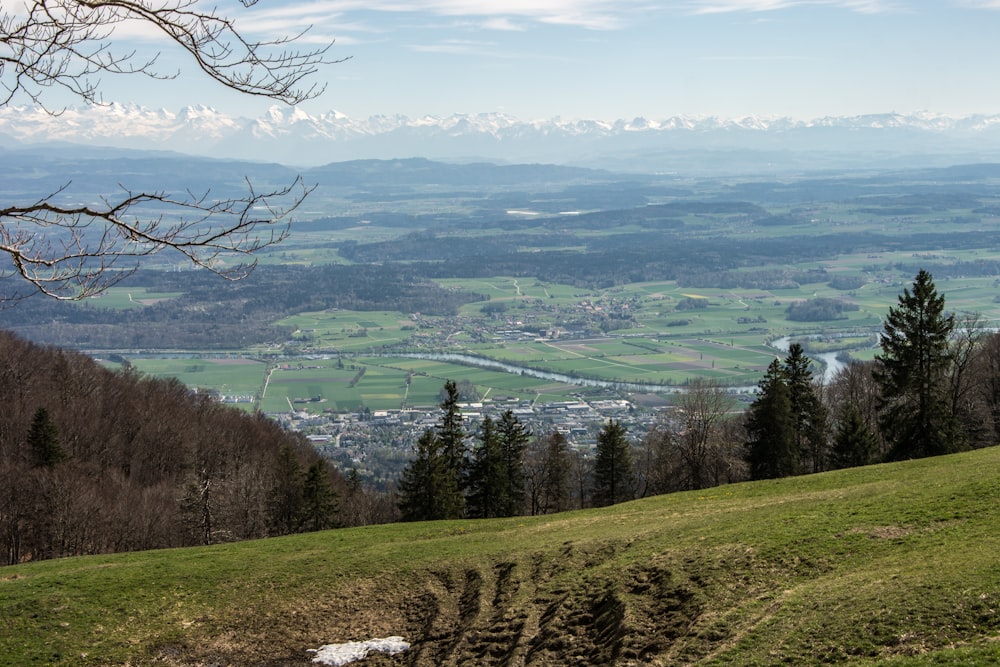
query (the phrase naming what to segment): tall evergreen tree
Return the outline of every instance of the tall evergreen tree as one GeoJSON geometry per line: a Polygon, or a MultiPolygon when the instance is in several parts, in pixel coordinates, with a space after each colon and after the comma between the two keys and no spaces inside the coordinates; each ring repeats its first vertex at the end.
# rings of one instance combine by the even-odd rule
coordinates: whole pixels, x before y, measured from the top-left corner
{"type": "Polygon", "coordinates": [[[285,446],[278,452],[273,470],[273,480],[267,500],[269,530],[272,535],[283,535],[299,532],[303,508],[303,492],[304,474],[292,446],[285,446]]]}
{"type": "Polygon", "coordinates": [[[826,410],[816,392],[810,367],[811,361],[804,353],[802,346],[798,343],[791,343],[783,368],[789,391],[795,446],[800,458],[800,469],[818,473],[825,468],[827,449],[827,422],[826,410]]]}
{"type": "Polygon", "coordinates": [[[945,298],[938,294],[931,275],[922,269],[913,281],[912,290],[904,289],[896,307],[890,308],[880,339],[881,352],[876,355],[875,377],[881,388],[880,428],[890,444],[889,458],[902,459],[936,455],[963,449],[964,443],[950,412],[947,393],[950,363],[949,338],[954,328],[954,315],[944,313],[945,298]]]}
{"type": "Polygon", "coordinates": [[[474,451],[472,461],[469,467],[469,495],[467,501],[467,515],[472,518],[489,518],[504,516],[506,474],[500,436],[491,418],[486,415],[481,426],[479,444],[474,451]]]}
{"type": "Polygon", "coordinates": [[[320,459],[310,465],[306,473],[303,485],[303,524],[306,531],[317,531],[335,527],[336,523],[336,514],[338,507],[338,496],[331,483],[325,462],[320,459]]]}
{"type": "Polygon", "coordinates": [[[595,506],[606,506],[634,499],[634,483],[630,447],[626,437],[626,428],[616,421],[610,419],[599,433],[597,439],[597,448],[594,466],[594,482],[593,501],[595,506]]]}
{"type": "Polygon", "coordinates": [[[27,435],[27,443],[33,467],[51,468],[67,458],[60,442],[57,429],[50,417],[48,411],[45,407],[39,407],[35,413],[27,435]]]}
{"type": "Polygon", "coordinates": [[[799,453],[796,448],[794,426],[790,394],[785,374],[776,358],[769,366],[758,386],[758,395],[748,410],[746,428],[748,457],[752,479],[778,478],[797,474],[799,453]]]}
{"type": "Polygon", "coordinates": [[[509,409],[502,414],[497,427],[499,439],[503,479],[502,498],[500,516],[515,516],[523,513],[525,508],[526,490],[524,467],[524,459],[530,437],[530,434],[523,423],[509,409]]]}
{"type": "Polygon", "coordinates": [[[462,518],[464,510],[464,502],[455,477],[442,453],[441,442],[434,432],[429,429],[423,432],[416,445],[416,456],[403,471],[399,483],[399,507],[403,521],[419,521],[462,518]]]}
{"type": "Polygon", "coordinates": [[[845,408],[844,416],[839,422],[834,436],[831,457],[831,462],[834,468],[843,468],[867,465],[872,462],[878,447],[877,437],[866,424],[861,414],[855,406],[848,404],[845,408]]]}
{"type": "Polygon", "coordinates": [[[440,405],[442,415],[436,427],[436,431],[440,454],[443,458],[444,473],[454,478],[448,485],[453,486],[457,490],[460,509],[457,516],[448,518],[460,518],[464,512],[464,500],[463,493],[467,486],[466,474],[467,458],[467,434],[464,427],[463,420],[459,406],[460,398],[456,383],[451,379],[444,384],[445,398],[440,405]]]}

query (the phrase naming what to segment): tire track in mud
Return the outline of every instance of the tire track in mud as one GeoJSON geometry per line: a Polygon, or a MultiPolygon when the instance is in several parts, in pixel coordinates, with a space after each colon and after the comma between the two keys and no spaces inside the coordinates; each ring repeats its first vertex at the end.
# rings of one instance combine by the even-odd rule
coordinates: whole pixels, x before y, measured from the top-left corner
{"type": "Polygon", "coordinates": [[[612,568],[605,572],[599,567],[615,556],[621,545],[602,545],[579,550],[569,543],[556,553],[540,554],[515,562],[503,561],[486,568],[462,568],[436,573],[421,596],[415,599],[411,619],[417,622],[414,650],[394,664],[408,664],[417,667],[465,665],[524,667],[556,664],[590,666],[661,664],[662,657],[693,628],[701,609],[697,586],[687,579],[679,580],[666,568],[652,563],[623,572],[612,568]]]}

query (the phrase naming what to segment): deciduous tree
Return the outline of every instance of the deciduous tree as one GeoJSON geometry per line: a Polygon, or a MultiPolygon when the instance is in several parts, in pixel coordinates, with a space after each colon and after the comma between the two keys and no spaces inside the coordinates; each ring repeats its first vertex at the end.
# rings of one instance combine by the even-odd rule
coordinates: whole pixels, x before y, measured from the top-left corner
{"type": "MultiPolygon", "coordinates": [[[[166,48],[187,54],[202,73],[226,88],[295,105],[320,93],[323,87],[308,82],[322,65],[332,62],[327,56],[329,45],[297,51],[291,46],[297,35],[257,41],[237,30],[235,21],[197,0],[29,0],[17,9],[6,6],[0,12],[0,107],[25,100],[55,114],[61,113],[56,94],[70,94],[86,104],[103,104],[101,81],[108,76],[135,75],[164,80],[177,74],[159,69],[156,52],[143,53],[120,45],[115,29],[124,23],[149,29],[165,39],[166,48]]],[[[253,253],[285,238],[288,217],[311,189],[298,180],[286,187],[261,193],[248,183],[245,196],[218,200],[194,191],[178,193],[135,191],[124,185],[118,193],[92,193],[88,203],[66,201],[67,187],[29,202],[0,202],[0,251],[9,261],[0,274],[20,276],[26,286],[1,296],[12,300],[38,291],[58,299],[74,299],[92,295],[127,276],[144,256],[172,250],[192,263],[236,280],[254,267],[253,253]]]]}

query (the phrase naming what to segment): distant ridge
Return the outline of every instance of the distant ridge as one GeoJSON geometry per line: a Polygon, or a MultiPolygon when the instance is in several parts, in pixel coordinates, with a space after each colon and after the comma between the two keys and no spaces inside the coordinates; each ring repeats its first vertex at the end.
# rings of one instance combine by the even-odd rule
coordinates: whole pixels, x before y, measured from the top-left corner
{"type": "Polygon", "coordinates": [[[274,106],[260,118],[235,117],[206,106],[185,107],[177,112],[116,103],[105,107],[70,108],[57,117],[29,105],[0,108],[0,142],[40,143],[56,141],[137,149],[168,149],[194,154],[308,166],[354,159],[385,159],[416,156],[452,160],[485,159],[516,162],[540,162],[641,171],[678,169],[692,164],[691,152],[703,154],[693,159],[695,169],[709,168],[709,162],[738,171],[769,165],[774,168],[913,165],[911,156],[923,156],[926,165],[1000,160],[1000,114],[955,117],[927,112],[874,114],[846,117],[830,116],[808,120],[750,115],[737,118],[674,116],[662,119],[635,118],[628,120],[564,119],[523,120],[504,113],[455,114],[447,117],[386,115],[357,119],[336,111],[313,115],[296,108],[274,106]]]}

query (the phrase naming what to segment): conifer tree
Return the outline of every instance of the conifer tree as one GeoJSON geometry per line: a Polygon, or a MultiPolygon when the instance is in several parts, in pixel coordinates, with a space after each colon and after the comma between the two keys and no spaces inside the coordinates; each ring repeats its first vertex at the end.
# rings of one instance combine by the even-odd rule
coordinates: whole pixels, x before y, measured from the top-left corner
{"type": "Polygon", "coordinates": [[[548,437],[544,455],[544,470],[542,484],[542,494],[541,509],[543,513],[564,511],[569,509],[570,499],[570,476],[572,463],[569,452],[569,444],[565,437],[558,431],[554,431],[548,437]]]}
{"type": "Polygon", "coordinates": [[[310,465],[306,473],[303,485],[303,526],[306,531],[317,531],[335,527],[336,523],[336,514],[338,507],[338,495],[333,488],[325,463],[320,459],[310,465]]]}
{"type": "Polygon", "coordinates": [[[778,478],[798,474],[798,452],[796,448],[794,426],[790,394],[785,374],[776,358],[769,366],[758,386],[758,396],[748,409],[746,429],[748,457],[752,479],[778,478]]]}
{"type": "Polygon", "coordinates": [[[597,439],[597,448],[594,469],[594,484],[593,501],[595,506],[606,506],[634,499],[634,483],[630,447],[626,437],[626,428],[616,421],[610,419],[599,433],[597,439]]]}
{"type": "Polygon", "coordinates": [[[472,518],[489,518],[504,516],[505,500],[506,473],[500,436],[491,418],[486,415],[481,426],[479,444],[474,451],[469,470],[469,495],[467,501],[467,515],[472,518]]]}
{"type": "Polygon", "coordinates": [[[459,406],[460,397],[456,384],[453,380],[447,380],[444,386],[446,397],[440,405],[442,413],[441,418],[436,427],[436,433],[439,444],[440,455],[443,457],[444,473],[454,479],[448,482],[449,487],[453,486],[458,494],[457,499],[452,499],[444,503],[449,505],[457,501],[460,509],[456,516],[448,518],[460,518],[464,513],[464,498],[462,494],[467,485],[466,475],[467,457],[467,436],[459,406]]]}
{"type": "Polygon", "coordinates": [[[36,411],[27,435],[27,442],[33,467],[51,468],[67,458],[59,440],[57,428],[51,420],[46,407],[39,407],[36,411]]]}
{"type": "Polygon", "coordinates": [[[878,447],[877,437],[864,421],[863,417],[854,405],[847,404],[843,418],[839,422],[833,441],[831,461],[834,468],[843,468],[867,465],[872,462],[878,447]]]}
{"type": "Polygon", "coordinates": [[[525,510],[526,490],[524,467],[524,460],[530,436],[525,426],[509,409],[502,414],[497,427],[499,438],[501,461],[501,469],[503,477],[502,496],[500,516],[517,516],[525,510]]]}
{"type": "Polygon", "coordinates": [[[269,530],[272,535],[283,535],[295,533],[300,529],[304,498],[303,494],[304,474],[292,446],[285,446],[277,454],[273,475],[273,480],[267,502],[268,510],[269,530]]]}
{"type": "Polygon", "coordinates": [[[440,440],[433,431],[427,428],[418,440],[416,447],[416,456],[404,470],[399,482],[399,507],[403,521],[419,521],[462,518],[464,510],[464,501],[458,488],[456,478],[450,469],[443,454],[440,440]]]}
{"type": "Polygon", "coordinates": [[[938,294],[931,275],[924,269],[917,274],[911,289],[904,289],[896,307],[890,308],[880,340],[881,352],[876,355],[875,377],[881,388],[880,428],[890,445],[889,458],[904,459],[942,454],[963,449],[964,443],[949,409],[947,393],[950,363],[949,338],[955,325],[954,316],[944,312],[945,298],[938,294]]]}
{"type": "Polygon", "coordinates": [[[785,360],[783,369],[789,391],[795,446],[800,458],[800,469],[818,472],[824,469],[827,448],[826,411],[816,392],[810,367],[811,361],[804,353],[802,346],[798,343],[792,343],[789,348],[789,353],[785,360]]]}

